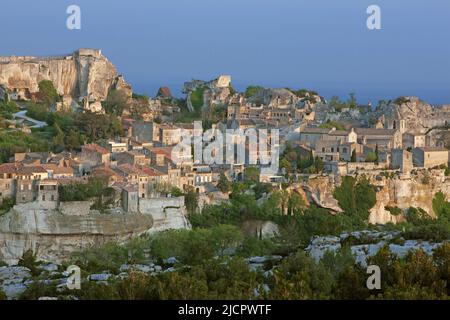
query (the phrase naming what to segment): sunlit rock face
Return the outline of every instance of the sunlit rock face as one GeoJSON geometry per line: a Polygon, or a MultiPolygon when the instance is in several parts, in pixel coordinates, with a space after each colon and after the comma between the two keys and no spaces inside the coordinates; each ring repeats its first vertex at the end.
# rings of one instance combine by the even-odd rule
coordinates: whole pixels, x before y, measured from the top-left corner
{"type": "MultiPolygon", "coordinates": [[[[370,210],[369,223],[374,224],[398,223],[404,220],[404,215],[392,215],[385,207],[395,207],[401,209],[404,213],[411,207],[420,208],[424,209],[431,217],[436,217],[433,208],[433,199],[436,193],[441,192],[450,200],[450,177],[446,177],[443,170],[415,170],[410,174],[402,174],[398,173],[390,177],[383,176],[381,171],[364,172],[364,174],[377,189],[375,206],[370,210]]],[[[311,203],[315,203],[317,206],[325,208],[336,214],[343,212],[333,195],[335,188],[340,185],[340,180],[333,176],[324,177],[318,176],[309,179],[302,187],[306,192],[311,203]]]]}
{"type": "Polygon", "coordinates": [[[58,93],[62,96],[67,96],[72,97],[78,100],[86,99],[90,101],[102,101],[106,99],[108,92],[112,89],[118,89],[123,90],[131,97],[131,88],[118,73],[114,65],[102,54],[100,50],[88,49],[80,49],[72,54],[64,56],[48,57],[18,57],[14,56],[4,57],[0,57],[0,85],[6,87],[9,91],[17,94],[19,99],[30,99],[31,95],[39,91],[38,85],[41,80],[48,80],[52,81],[58,93]]]}

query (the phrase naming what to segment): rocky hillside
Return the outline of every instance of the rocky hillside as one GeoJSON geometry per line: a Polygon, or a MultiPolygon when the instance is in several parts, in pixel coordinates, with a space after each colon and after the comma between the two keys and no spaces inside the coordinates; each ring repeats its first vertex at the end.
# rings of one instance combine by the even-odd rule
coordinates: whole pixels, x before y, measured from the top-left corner
{"type": "MultiPolygon", "coordinates": [[[[411,207],[420,208],[424,209],[430,216],[435,217],[432,202],[436,193],[441,192],[450,200],[450,178],[445,176],[443,170],[419,170],[407,175],[391,172],[378,172],[366,173],[367,177],[370,181],[377,189],[375,206],[370,211],[369,222],[373,224],[384,224],[390,222],[394,223],[402,221],[402,215],[392,215],[385,207],[394,207],[405,211],[411,207]]],[[[317,176],[308,180],[302,187],[306,192],[311,201],[320,207],[329,209],[333,212],[337,213],[342,211],[333,195],[334,189],[341,184],[339,179],[334,179],[333,176],[328,177],[322,176],[317,176]]]]}
{"type": "Polygon", "coordinates": [[[122,89],[131,97],[131,88],[118,73],[114,65],[102,54],[100,50],[86,49],[80,49],[72,54],[64,56],[50,57],[18,57],[14,56],[4,57],[0,57],[0,86],[6,87],[10,92],[14,92],[18,95],[20,99],[29,99],[31,95],[39,91],[38,85],[41,80],[51,80],[59,94],[63,96],[69,96],[77,100],[83,98],[87,98],[91,101],[101,101],[105,99],[111,89],[122,89]]]}

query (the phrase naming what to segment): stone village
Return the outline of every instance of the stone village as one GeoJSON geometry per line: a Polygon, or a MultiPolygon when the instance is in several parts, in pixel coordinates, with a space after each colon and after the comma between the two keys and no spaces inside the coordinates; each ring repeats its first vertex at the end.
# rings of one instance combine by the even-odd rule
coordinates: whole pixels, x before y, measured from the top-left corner
{"type": "MultiPolygon", "coordinates": [[[[326,100],[314,91],[249,87],[245,93],[236,92],[231,85],[231,76],[223,75],[211,81],[193,80],[184,84],[184,107],[177,103],[169,88],[163,86],[154,98],[149,98],[139,110],[140,118],[133,117],[133,108],[137,102],[132,97],[132,89],[99,50],[81,49],[71,55],[45,58],[29,57],[0,57],[0,98],[18,102],[40,100],[38,78],[52,81],[61,99],[53,106],[54,110],[74,110],[78,112],[105,113],[103,103],[111,90],[122,91],[131,105],[120,117],[123,135],[99,142],[86,142],[76,151],[16,152],[7,162],[0,164],[0,202],[10,199],[14,204],[9,212],[0,217],[0,259],[15,264],[24,252],[31,249],[42,259],[59,261],[71,252],[112,240],[125,240],[140,234],[170,229],[190,228],[184,194],[191,191],[198,196],[198,208],[228,200],[228,193],[221,191],[218,185],[223,176],[231,182],[244,181],[249,167],[258,169],[258,181],[280,188],[283,183],[290,182],[289,190],[302,196],[306,203],[329,209],[337,215],[341,210],[331,191],[339,185],[342,177],[364,175],[378,188],[377,203],[370,213],[370,222],[376,224],[399,221],[400,217],[391,214],[386,208],[391,207],[406,209],[412,205],[423,208],[430,216],[434,216],[431,200],[436,192],[442,192],[450,200],[450,179],[448,175],[450,138],[448,132],[450,121],[450,106],[432,106],[416,97],[402,97],[395,101],[381,102],[376,108],[371,105],[342,105],[326,100]],[[237,134],[232,140],[247,151],[246,156],[234,164],[207,164],[197,161],[188,153],[176,153],[186,131],[195,136],[196,129],[191,121],[173,121],[182,111],[209,119],[211,131],[225,134],[226,130],[270,129],[279,132],[279,142],[268,135],[264,141],[268,150],[276,150],[280,157],[290,148],[294,148],[304,155],[320,162],[320,170],[313,172],[293,170],[281,160],[276,172],[260,170],[263,165],[250,163],[248,159],[261,157],[261,148],[250,148],[248,140],[237,134]],[[63,188],[75,184],[89,184],[92,178],[103,179],[109,191],[106,208],[98,209],[93,200],[67,201],[61,198],[63,188]]],[[[10,122],[10,129],[31,132],[34,120],[17,114],[10,122]]],[[[202,141],[206,150],[210,142],[202,141]]]]}

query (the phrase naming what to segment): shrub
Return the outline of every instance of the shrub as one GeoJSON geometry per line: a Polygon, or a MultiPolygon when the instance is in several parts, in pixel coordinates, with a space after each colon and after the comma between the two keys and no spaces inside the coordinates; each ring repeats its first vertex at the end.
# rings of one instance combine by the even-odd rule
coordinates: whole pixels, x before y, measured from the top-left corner
{"type": "Polygon", "coordinates": [[[16,203],[15,202],[15,198],[11,197],[8,197],[3,199],[0,205],[0,214],[8,212],[16,203]]]}
{"type": "Polygon", "coordinates": [[[31,273],[35,276],[39,274],[40,273],[37,267],[37,262],[36,257],[33,251],[31,250],[27,250],[27,251],[23,253],[22,257],[19,260],[18,265],[30,269],[31,273]]]}

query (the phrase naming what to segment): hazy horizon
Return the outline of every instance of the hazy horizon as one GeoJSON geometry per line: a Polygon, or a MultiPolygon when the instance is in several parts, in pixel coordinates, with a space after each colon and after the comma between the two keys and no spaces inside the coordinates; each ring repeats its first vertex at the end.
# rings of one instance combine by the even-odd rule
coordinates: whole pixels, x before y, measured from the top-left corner
{"type": "Polygon", "coordinates": [[[399,0],[394,2],[386,0],[301,0],[297,1],[283,0],[230,0],[225,3],[202,0],[161,0],[147,1],[131,0],[124,3],[100,1],[75,0],[71,1],[45,0],[38,3],[28,0],[3,0],[2,5],[3,12],[13,12],[20,8],[20,20],[13,14],[1,16],[0,27],[4,30],[0,55],[36,55],[40,56],[69,53],[79,48],[99,48],[137,92],[154,96],[159,86],[169,86],[175,95],[179,95],[183,82],[193,79],[211,80],[221,74],[230,74],[234,85],[240,91],[250,84],[271,87],[307,88],[315,90],[327,98],[337,95],[344,99],[353,91],[361,103],[376,102],[381,99],[391,99],[401,96],[415,96],[434,104],[450,104],[450,43],[447,38],[450,31],[450,3],[437,0],[399,0]],[[366,8],[372,4],[380,5],[382,12],[382,30],[371,31],[366,28],[366,8]],[[66,26],[66,7],[71,4],[80,5],[82,12],[82,30],[68,30],[66,26]]]}

